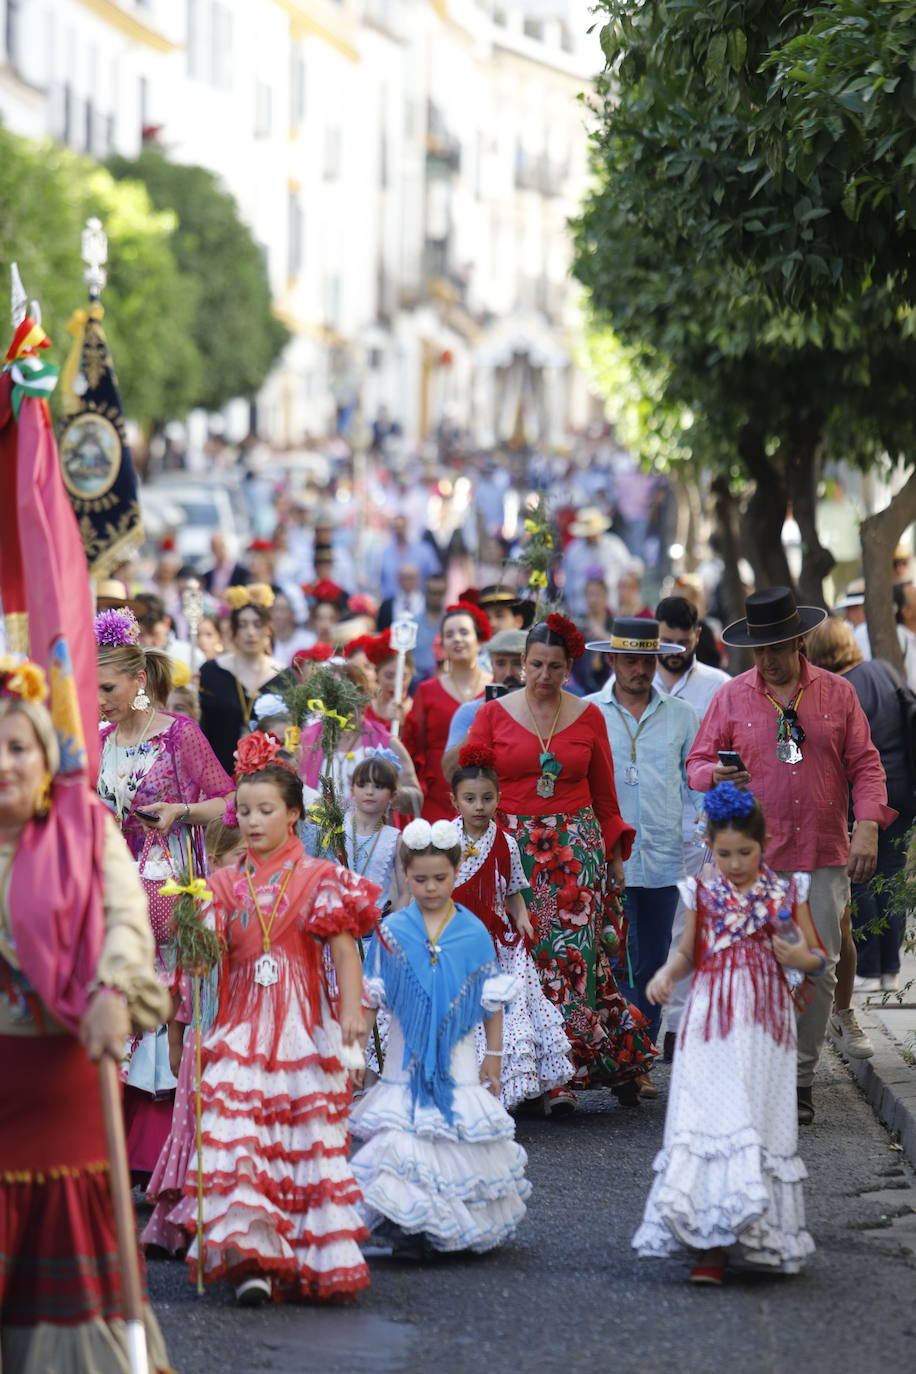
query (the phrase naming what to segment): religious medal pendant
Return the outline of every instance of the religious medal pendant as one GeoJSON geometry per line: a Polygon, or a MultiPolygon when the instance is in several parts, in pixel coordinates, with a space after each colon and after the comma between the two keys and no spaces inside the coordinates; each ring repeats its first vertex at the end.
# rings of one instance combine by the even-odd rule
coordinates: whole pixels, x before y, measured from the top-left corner
{"type": "Polygon", "coordinates": [[[538,796],[544,799],[548,799],[553,797],[555,790],[555,780],[553,776],[547,773],[542,773],[537,782],[536,789],[538,796]]]}
{"type": "Polygon", "coordinates": [[[277,960],[271,955],[269,951],[265,951],[256,961],[254,971],[254,981],[258,986],[267,987],[275,985],[279,979],[279,966],[277,960]]]}
{"type": "Polygon", "coordinates": [[[796,741],[790,737],[777,741],[776,750],[777,759],[782,762],[791,765],[802,762],[802,753],[796,741]]]}
{"type": "Polygon", "coordinates": [[[434,944],[430,939],[426,939],[426,944],[430,959],[430,962],[433,967],[437,966],[438,956],[441,947],[437,944],[434,944]]]}
{"type": "Polygon", "coordinates": [[[629,762],[624,771],[624,781],[627,785],[634,786],[638,785],[639,781],[639,773],[637,764],[634,762],[629,762]]]}

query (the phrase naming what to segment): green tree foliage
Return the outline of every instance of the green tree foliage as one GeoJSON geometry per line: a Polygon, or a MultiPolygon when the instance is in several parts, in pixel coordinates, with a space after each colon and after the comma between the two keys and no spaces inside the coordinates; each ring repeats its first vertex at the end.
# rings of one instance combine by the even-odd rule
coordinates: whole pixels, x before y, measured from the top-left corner
{"type": "Polygon", "coordinates": [[[0,261],[5,267],[17,260],[26,289],[41,305],[43,322],[54,344],[54,359],[62,364],[72,341],[67,329],[71,314],[87,300],[79,245],[86,217],[98,215],[109,237],[109,283],[103,295],[105,322],[127,414],[142,424],[186,411],[194,401],[199,379],[199,358],[188,333],[193,306],[193,290],[180,273],[169,245],[175,217],[155,212],[142,185],[116,181],[97,165],[53,144],[33,143],[0,129],[0,261]]]}
{"type": "Polygon", "coordinates": [[[270,290],[262,252],[239,217],[237,205],[212,173],[200,167],[172,164],[157,150],[147,149],[135,160],[113,157],[108,165],[116,179],[142,181],[156,210],[174,212],[177,220],[171,246],[180,269],[195,285],[191,334],[201,357],[205,360],[195,403],[215,410],[235,396],[253,397],[288,340],[289,332],[272,313],[270,290]]]}
{"type": "Polygon", "coordinates": [[[601,39],[608,66],[599,88],[598,126],[594,141],[596,183],[577,225],[577,273],[589,289],[597,324],[613,331],[646,395],[665,415],[690,414],[678,433],[678,451],[751,483],[745,531],[758,568],[769,581],[785,578],[779,535],[787,500],[791,501],[805,541],[801,592],[814,600],[833,559],[819,544],[814,522],[817,480],[825,453],[867,464],[883,452],[908,453],[916,436],[907,380],[916,362],[910,301],[888,269],[875,276],[879,249],[900,266],[904,259],[891,238],[887,158],[902,141],[886,142],[901,120],[895,97],[889,128],[879,132],[883,73],[870,70],[869,84],[836,110],[836,88],[862,79],[863,60],[853,41],[866,10],[873,45],[915,7],[888,0],[880,5],[824,4],[813,9],[765,0],[605,0],[601,39]],[[839,75],[830,19],[842,10],[842,45],[856,74],[839,75]],[[842,167],[849,120],[855,127],[851,162],[842,167]],[[867,179],[873,163],[884,179],[880,186],[867,179]],[[812,91],[819,92],[819,116],[812,111],[812,91]]]}

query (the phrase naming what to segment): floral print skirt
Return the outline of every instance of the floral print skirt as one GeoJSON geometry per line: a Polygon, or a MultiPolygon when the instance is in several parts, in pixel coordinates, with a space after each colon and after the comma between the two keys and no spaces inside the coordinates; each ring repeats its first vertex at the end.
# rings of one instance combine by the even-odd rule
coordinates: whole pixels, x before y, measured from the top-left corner
{"type": "Polygon", "coordinates": [[[515,836],[532,892],[529,914],[536,934],[532,952],[545,995],[562,1013],[576,1071],[570,1086],[577,1089],[621,1085],[651,1069],[655,1053],[643,1014],[620,995],[612,972],[608,950],[618,945],[619,921],[607,889],[605,848],[601,828],[590,806],[573,815],[507,816],[507,829],[515,836]]]}

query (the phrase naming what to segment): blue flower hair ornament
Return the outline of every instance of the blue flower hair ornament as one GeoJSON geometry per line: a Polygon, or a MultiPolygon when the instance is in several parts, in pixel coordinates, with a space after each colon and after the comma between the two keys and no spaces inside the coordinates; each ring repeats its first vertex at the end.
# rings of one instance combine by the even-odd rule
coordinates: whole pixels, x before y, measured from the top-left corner
{"type": "Polygon", "coordinates": [[[739,789],[734,783],[726,781],[718,784],[706,794],[703,804],[707,817],[716,824],[724,825],[731,821],[745,820],[754,811],[755,799],[751,792],[739,789]]]}
{"type": "Polygon", "coordinates": [[[399,773],[402,769],[402,764],[400,758],[394,750],[386,747],[370,747],[365,750],[365,757],[375,757],[383,760],[391,764],[399,773]]]}

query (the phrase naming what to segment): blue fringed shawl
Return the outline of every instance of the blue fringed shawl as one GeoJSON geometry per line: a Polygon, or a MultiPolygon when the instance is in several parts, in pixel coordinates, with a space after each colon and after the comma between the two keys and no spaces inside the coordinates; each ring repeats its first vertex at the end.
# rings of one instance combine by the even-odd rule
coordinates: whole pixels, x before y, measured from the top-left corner
{"type": "Polygon", "coordinates": [[[436,966],[431,965],[422,915],[416,901],[387,917],[370,954],[366,975],[383,979],[387,1005],[400,1022],[405,1042],[405,1069],[409,1069],[413,1105],[435,1105],[448,1121],[452,1121],[454,1083],[449,1073],[453,1047],[485,1016],[481,1001],[485,981],[497,974],[493,941],[483,923],[461,904],[438,941],[440,949],[436,966]]]}

